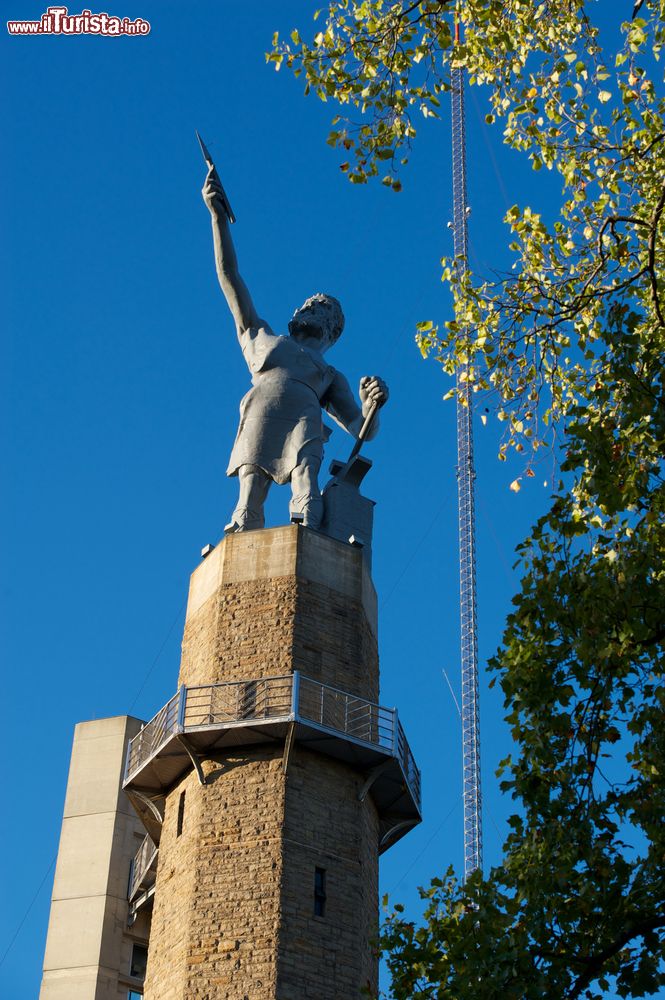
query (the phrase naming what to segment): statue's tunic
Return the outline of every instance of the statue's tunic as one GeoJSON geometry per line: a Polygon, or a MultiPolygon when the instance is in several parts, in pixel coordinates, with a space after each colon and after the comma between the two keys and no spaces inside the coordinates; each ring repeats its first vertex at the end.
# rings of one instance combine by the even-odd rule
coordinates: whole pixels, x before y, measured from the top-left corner
{"type": "Polygon", "coordinates": [[[275,482],[282,484],[289,481],[292,471],[307,457],[322,459],[323,446],[332,431],[323,424],[321,412],[322,407],[340,424],[347,428],[360,414],[360,409],[344,376],[326,363],[321,353],[300,345],[290,336],[277,336],[267,327],[239,332],[241,347],[252,376],[252,387],[240,403],[240,423],[227,470],[228,475],[236,475],[241,465],[256,465],[265,471],[275,482]]]}

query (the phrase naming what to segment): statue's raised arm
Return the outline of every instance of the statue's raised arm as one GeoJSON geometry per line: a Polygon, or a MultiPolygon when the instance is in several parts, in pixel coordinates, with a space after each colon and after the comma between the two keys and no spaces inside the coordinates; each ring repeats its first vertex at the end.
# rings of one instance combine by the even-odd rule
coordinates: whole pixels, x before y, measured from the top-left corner
{"type": "Polygon", "coordinates": [[[260,321],[248,289],[238,270],[237,258],[230,232],[228,209],[228,204],[214,164],[210,163],[202,194],[205,202],[211,214],[216,268],[219,282],[235,321],[238,333],[258,327],[260,321]]]}

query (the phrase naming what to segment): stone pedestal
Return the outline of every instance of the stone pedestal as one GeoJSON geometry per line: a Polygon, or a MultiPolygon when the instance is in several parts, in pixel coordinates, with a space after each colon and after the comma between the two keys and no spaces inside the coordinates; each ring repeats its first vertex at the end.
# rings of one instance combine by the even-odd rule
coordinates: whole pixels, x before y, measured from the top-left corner
{"type": "Polygon", "coordinates": [[[378,697],[377,614],[376,594],[369,573],[358,549],[296,525],[228,535],[194,572],[191,578],[178,685],[205,684],[288,673],[298,669],[311,678],[376,701],[378,697]]]}
{"type": "MultiPolygon", "coordinates": [[[[199,774],[192,769],[167,792],[161,833],[145,992],[146,1000],[307,1000],[354,1000],[365,985],[376,986],[377,965],[370,942],[377,932],[379,820],[372,796],[362,793],[366,775],[350,762],[334,759],[288,740],[244,746],[240,742],[202,761],[199,774]]],[[[360,550],[298,526],[228,535],[192,574],[179,682],[188,687],[301,673],[312,679],[374,702],[378,697],[375,593],[360,550]]]]}

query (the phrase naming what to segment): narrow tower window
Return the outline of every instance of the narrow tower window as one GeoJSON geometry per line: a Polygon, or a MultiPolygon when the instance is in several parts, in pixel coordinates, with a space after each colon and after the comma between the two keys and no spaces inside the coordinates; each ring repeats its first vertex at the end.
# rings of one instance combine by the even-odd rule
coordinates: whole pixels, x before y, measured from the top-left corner
{"type": "Polygon", "coordinates": [[[326,870],[317,866],[315,869],[314,892],[314,915],[322,917],[325,915],[326,897],[326,870]]]}
{"type": "Polygon", "coordinates": [[[182,834],[184,817],[185,803],[185,791],[182,791],[179,798],[176,835],[178,837],[182,834]]]}
{"type": "Polygon", "coordinates": [[[130,971],[130,975],[135,978],[144,979],[145,977],[147,961],[147,946],[137,944],[133,944],[130,971]]]}

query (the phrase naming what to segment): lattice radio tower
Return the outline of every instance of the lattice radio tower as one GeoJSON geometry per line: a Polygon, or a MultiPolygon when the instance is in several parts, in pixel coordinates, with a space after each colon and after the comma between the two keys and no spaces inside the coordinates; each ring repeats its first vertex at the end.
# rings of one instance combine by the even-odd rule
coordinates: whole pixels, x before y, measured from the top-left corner
{"type": "MultiPolygon", "coordinates": [[[[457,422],[460,595],[462,691],[463,793],[464,830],[464,870],[465,880],[477,869],[482,869],[481,790],[478,672],[475,520],[474,485],[475,478],[472,415],[472,386],[468,378],[470,355],[468,351],[466,361],[457,370],[457,422]]],[[[451,72],[452,122],[453,233],[455,265],[461,278],[466,275],[468,268],[468,222],[464,82],[464,68],[454,66],[451,72]]],[[[455,45],[460,42],[460,24],[456,16],[455,25],[455,45]]],[[[463,335],[470,339],[468,328],[463,335]]]]}

